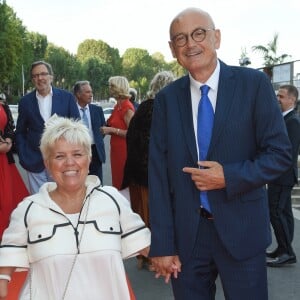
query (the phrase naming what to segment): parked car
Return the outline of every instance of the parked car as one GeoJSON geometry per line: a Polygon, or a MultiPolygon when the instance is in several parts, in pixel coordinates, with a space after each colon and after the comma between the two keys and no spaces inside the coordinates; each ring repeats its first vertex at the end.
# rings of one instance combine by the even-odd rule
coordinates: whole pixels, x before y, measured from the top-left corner
{"type": "Polygon", "coordinates": [[[107,121],[111,114],[113,110],[113,107],[105,107],[104,109],[103,107],[104,118],[105,116],[105,121],[107,121]]]}
{"type": "Polygon", "coordinates": [[[13,117],[14,123],[16,126],[18,115],[18,105],[14,105],[10,104],[9,107],[13,117]]]}

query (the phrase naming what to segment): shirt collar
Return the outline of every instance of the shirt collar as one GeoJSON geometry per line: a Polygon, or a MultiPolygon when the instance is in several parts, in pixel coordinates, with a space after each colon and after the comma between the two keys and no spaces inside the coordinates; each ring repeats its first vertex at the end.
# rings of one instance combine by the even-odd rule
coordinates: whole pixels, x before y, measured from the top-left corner
{"type": "Polygon", "coordinates": [[[192,74],[189,74],[190,82],[191,86],[199,90],[200,87],[205,84],[209,86],[211,90],[217,91],[219,79],[220,71],[220,64],[218,59],[217,61],[217,65],[214,71],[207,81],[203,83],[195,80],[191,75],[192,74]]]}
{"type": "Polygon", "coordinates": [[[84,110],[89,111],[89,105],[88,104],[85,106],[84,107],[80,106],[78,102],[76,102],[79,110],[82,109],[86,109],[84,110]]]}
{"type": "Polygon", "coordinates": [[[53,94],[52,86],[51,85],[49,94],[45,95],[47,96],[41,96],[43,95],[39,94],[38,90],[36,90],[36,97],[39,98],[44,98],[50,95],[52,98],[53,94]]]}
{"type": "Polygon", "coordinates": [[[293,108],[290,109],[281,113],[283,114],[281,115],[285,116],[289,113],[295,109],[293,108]]]}

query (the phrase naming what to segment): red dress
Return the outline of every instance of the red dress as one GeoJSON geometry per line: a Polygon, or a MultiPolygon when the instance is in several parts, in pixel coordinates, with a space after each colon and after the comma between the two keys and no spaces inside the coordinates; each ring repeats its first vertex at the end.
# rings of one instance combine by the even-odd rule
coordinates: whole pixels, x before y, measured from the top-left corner
{"type": "MultiPolygon", "coordinates": [[[[111,135],[110,146],[111,173],[112,177],[112,185],[119,190],[121,189],[123,178],[124,168],[127,156],[126,138],[114,134],[111,135]]],[[[124,120],[124,116],[129,109],[135,111],[133,104],[131,103],[129,99],[125,99],[119,104],[115,105],[114,109],[110,117],[107,121],[108,126],[116,128],[123,130],[128,130],[127,126],[124,120]]]]}
{"type": "MultiPolygon", "coordinates": [[[[10,214],[20,201],[29,194],[21,177],[14,163],[9,163],[6,153],[0,153],[0,241],[4,230],[8,226],[10,214]]],[[[7,128],[9,121],[7,113],[3,105],[0,104],[0,127],[1,133],[4,138],[12,136],[6,136],[7,128]]]]}

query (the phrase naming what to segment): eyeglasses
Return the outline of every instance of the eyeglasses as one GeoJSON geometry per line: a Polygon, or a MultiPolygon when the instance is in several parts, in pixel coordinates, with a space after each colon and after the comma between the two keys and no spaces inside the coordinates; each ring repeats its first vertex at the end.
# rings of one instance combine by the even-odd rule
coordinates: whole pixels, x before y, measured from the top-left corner
{"type": "MultiPolygon", "coordinates": [[[[197,28],[190,34],[191,38],[196,42],[202,42],[206,37],[206,36],[207,31],[213,31],[216,29],[209,29],[197,28]]],[[[171,40],[175,45],[177,47],[182,47],[186,45],[187,44],[189,35],[187,34],[179,33],[181,34],[175,35],[175,36],[171,38],[171,40]]]]}
{"type": "Polygon", "coordinates": [[[49,73],[47,72],[42,72],[40,73],[33,74],[30,76],[34,79],[38,78],[39,77],[45,78],[45,77],[49,75],[49,73]]]}

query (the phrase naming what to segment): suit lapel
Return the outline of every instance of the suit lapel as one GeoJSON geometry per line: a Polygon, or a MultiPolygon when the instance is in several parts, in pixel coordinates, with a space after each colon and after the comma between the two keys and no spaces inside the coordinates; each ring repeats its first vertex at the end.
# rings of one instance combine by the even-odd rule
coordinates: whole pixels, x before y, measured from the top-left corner
{"type": "Polygon", "coordinates": [[[220,62],[220,73],[219,80],[217,97],[215,113],[214,124],[212,136],[211,141],[208,152],[208,159],[210,154],[216,145],[217,141],[220,136],[225,125],[229,118],[229,113],[231,109],[232,105],[234,105],[234,94],[236,82],[230,67],[226,66],[224,63],[220,62]]]}
{"type": "Polygon", "coordinates": [[[52,105],[51,112],[52,110],[51,115],[52,115],[56,113],[57,113],[57,107],[59,107],[60,103],[60,98],[58,97],[56,89],[53,86],[52,88],[52,94],[53,92],[52,99],[52,105]]]}
{"type": "Polygon", "coordinates": [[[288,114],[287,113],[284,117],[285,122],[290,118],[292,118],[294,116],[295,112],[295,110],[290,111],[288,114]]]}
{"type": "Polygon", "coordinates": [[[94,124],[93,120],[95,119],[94,113],[95,114],[94,108],[93,105],[89,105],[89,109],[91,121],[92,130],[94,134],[94,124]]]}
{"type": "Polygon", "coordinates": [[[186,142],[194,162],[198,161],[197,152],[197,147],[195,137],[192,108],[191,99],[189,77],[185,76],[180,84],[178,93],[177,94],[177,101],[180,113],[181,123],[183,127],[183,131],[186,142]]]}

